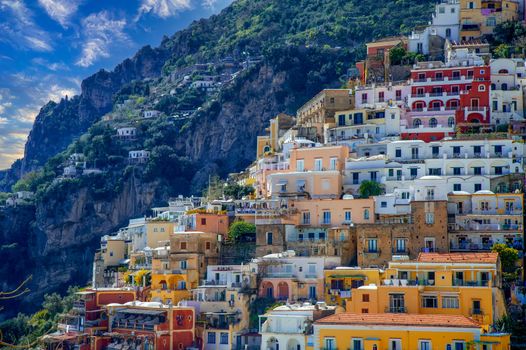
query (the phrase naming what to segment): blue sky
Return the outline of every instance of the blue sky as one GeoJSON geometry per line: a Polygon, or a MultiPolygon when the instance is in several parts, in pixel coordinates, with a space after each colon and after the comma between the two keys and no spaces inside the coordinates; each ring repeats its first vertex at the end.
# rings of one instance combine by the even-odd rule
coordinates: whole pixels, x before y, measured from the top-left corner
{"type": "Polygon", "coordinates": [[[9,167],[12,162],[22,156],[23,148],[34,119],[40,108],[51,99],[57,101],[65,95],[78,94],[81,80],[102,68],[110,69],[127,57],[131,56],[141,47],[147,44],[158,46],[164,34],[170,36],[195,20],[218,12],[232,0],[0,0],[0,169],[9,167]]]}

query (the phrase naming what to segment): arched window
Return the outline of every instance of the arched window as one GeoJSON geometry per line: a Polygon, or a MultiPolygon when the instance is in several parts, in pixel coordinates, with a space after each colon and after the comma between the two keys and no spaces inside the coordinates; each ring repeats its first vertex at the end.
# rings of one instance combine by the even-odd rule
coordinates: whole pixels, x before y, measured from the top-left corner
{"type": "Polygon", "coordinates": [[[484,85],[479,85],[478,91],[480,92],[484,92],[486,89],[484,85]]]}
{"type": "Polygon", "coordinates": [[[419,128],[422,124],[422,123],[420,119],[415,119],[413,122],[413,127],[415,128],[419,128]]]}
{"type": "Polygon", "coordinates": [[[436,128],[437,126],[437,119],[435,118],[431,118],[429,122],[429,126],[432,128],[436,128]]]}
{"type": "Polygon", "coordinates": [[[496,86],[493,82],[491,85],[491,90],[496,90],[496,86]]]}
{"type": "Polygon", "coordinates": [[[455,121],[454,117],[449,117],[448,120],[448,127],[453,127],[455,123],[455,121]]]}
{"type": "Polygon", "coordinates": [[[506,69],[502,69],[497,73],[502,74],[508,74],[508,70],[506,69]]]}

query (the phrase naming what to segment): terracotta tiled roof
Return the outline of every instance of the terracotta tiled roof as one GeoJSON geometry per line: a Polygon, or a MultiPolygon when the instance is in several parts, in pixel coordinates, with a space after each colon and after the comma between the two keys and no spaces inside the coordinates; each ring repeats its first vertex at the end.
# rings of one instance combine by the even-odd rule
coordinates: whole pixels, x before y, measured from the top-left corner
{"type": "Polygon", "coordinates": [[[498,259],[498,253],[492,252],[474,252],[472,253],[420,253],[417,259],[418,262],[429,262],[448,263],[452,263],[456,262],[461,263],[496,263],[498,259]]]}
{"type": "Polygon", "coordinates": [[[461,315],[433,315],[411,314],[394,313],[376,314],[339,313],[317,320],[315,324],[330,324],[353,325],[380,325],[433,327],[455,327],[478,328],[481,326],[471,319],[461,315]]]}

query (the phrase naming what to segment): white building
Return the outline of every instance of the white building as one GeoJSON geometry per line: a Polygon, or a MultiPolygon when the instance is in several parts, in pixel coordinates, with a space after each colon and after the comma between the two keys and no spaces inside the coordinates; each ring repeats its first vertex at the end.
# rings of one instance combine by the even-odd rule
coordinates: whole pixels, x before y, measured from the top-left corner
{"type": "Polygon", "coordinates": [[[117,131],[117,135],[119,138],[126,139],[132,139],[136,137],[136,128],[134,127],[126,127],[122,128],[118,128],[117,131]]]}
{"type": "Polygon", "coordinates": [[[143,112],[143,118],[147,119],[149,118],[153,118],[157,117],[161,115],[161,112],[156,110],[147,110],[143,112]]]}
{"type": "Polygon", "coordinates": [[[314,345],[313,332],[313,323],[318,319],[333,314],[335,310],[335,306],[328,306],[324,303],[319,303],[315,305],[308,303],[300,304],[284,305],[275,308],[264,315],[260,315],[260,327],[259,332],[262,336],[261,343],[261,350],[293,349],[305,349],[314,345]]]}
{"type": "Polygon", "coordinates": [[[129,154],[129,162],[132,163],[146,163],[150,156],[150,152],[145,150],[136,150],[134,151],[130,151],[129,154]]]}
{"type": "Polygon", "coordinates": [[[395,106],[402,107],[406,106],[407,100],[407,96],[409,96],[411,92],[411,86],[405,82],[395,83],[389,83],[385,85],[377,84],[373,84],[365,86],[359,86],[354,90],[355,100],[355,109],[369,108],[371,109],[382,108],[386,108],[390,106],[395,106]]]}
{"type": "Polygon", "coordinates": [[[439,49],[441,41],[438,41],[434,48],[432,42],[434,37],[439,37],[442,39],[448,39],[452,41],[458,41],[460,37],[459,33],[460,27],[460,4],[459,0],[448,0],[436,5],[432,20],[423,30],[413,31],[408,39],[408,47],[409,51],[424,54],[431,54],[436,55],[433,49],[439,49]]]}
{"type": "Polygon", "coordinates": [[[524,94],[524,85],[526,77],[525,61],[521,59],[508,59],[502,58],[493,60],[490,62],[491,72],[491,92],[490,96],[491,104],[491,122],[497,125],[507,124],[512,120],[524,120],[524,108],[523,104],[524,94]]]}
{"type": "Polygon", "coordinates": [[[495,243],[503,243],[509,246],[522,251],[524,247],[522,234],[523,226],[523,193],[509,193],[497,194],[485,190],[471,194],[461,191],[448,194],[448,227],[450,246],[450,251],[489,251],[495,243]]]}

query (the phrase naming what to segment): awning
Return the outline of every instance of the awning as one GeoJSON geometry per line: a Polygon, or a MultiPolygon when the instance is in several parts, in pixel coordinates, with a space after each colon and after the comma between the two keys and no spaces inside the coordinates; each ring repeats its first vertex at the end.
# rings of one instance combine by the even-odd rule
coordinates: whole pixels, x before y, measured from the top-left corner
{"type": "Polygon", "coordinates": [[[161,310],[141,309],[131,309],[127,308],[125,309],[120,309],[116,310],[117,313],[136,314],[155,316],[165,315],[166,311],[167,310],[161,310]]]}

